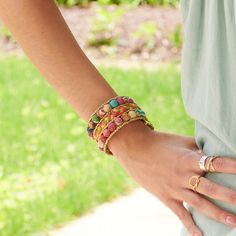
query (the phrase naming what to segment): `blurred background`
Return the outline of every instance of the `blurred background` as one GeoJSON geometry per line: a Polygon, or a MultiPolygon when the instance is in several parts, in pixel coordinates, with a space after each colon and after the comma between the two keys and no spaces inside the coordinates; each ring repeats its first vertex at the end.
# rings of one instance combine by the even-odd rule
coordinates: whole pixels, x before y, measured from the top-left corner
{"type": "MultiPolygon", "coordinates": [[[[70,220],[80,217],[94,207],[125,194],[138,187],[134,182],[113,158],[107,158],[97,148],[96,144],[87,137],[86,124],[69,106],[47,83],[28,59],[7,28],[0,21],[0,165],[0,236],[46,236],[49,231],[70,220]]],[[[62,14],[79,44],[85,53],[116,91],[120,94],[131,96],[145,111],[157,130],[189,135],[193,135],[194,127],[193,121],[186,113],[182,102],[180,85],[181,51],[183,40],[183,34],[179,1],[175,0],[100,0],[96,1],[84,0],[58,0],[57,4],[62,14]]]]}

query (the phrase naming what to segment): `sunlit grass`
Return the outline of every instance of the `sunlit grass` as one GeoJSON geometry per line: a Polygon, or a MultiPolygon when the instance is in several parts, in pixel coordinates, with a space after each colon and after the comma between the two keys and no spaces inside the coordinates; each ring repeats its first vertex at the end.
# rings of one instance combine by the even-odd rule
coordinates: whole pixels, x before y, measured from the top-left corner
{"type": "MultiPolygon", "coordinates": [[[[0,236],[9,236],[46,235],[47,230],[60,223],[82,214],[99,204],[127,192],[136,186],[134,182],[113,158],[109,158],[100,152],[94,142],[87,137],[86,124],[48,84],[40,75],[34,66],[25,58],[9,57],[0,61],[0,136],[0,236]]],[[[176,65],[170,65],[153,71],[132,69],[126,70],[111,68],[100,67],[99,70],[119,94],[131,96],[145,111],[157,130],[175,132],[180,134],[193,135],[194,121],[186,115],[182,102],[180,90],[180,73],[176,65]]]]}

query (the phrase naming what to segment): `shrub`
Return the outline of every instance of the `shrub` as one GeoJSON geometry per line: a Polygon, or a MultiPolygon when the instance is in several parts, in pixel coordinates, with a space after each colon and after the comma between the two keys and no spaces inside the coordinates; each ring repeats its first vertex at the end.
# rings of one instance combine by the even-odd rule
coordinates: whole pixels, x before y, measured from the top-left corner
{"type": "Polygon", "coordinates": [[[71,7],[69,6],[79,5],[84,7],[88,5],[89,3],[90,2],[92,1],[88,0],[56,0],[56,1],[59,5],[63,5],[67,6],[71,7]]]}
{"type": "Polygon", "coordinates": [[[12,38],[12,34],[11,33],[5,25],[2,25],[0,29],[0,36],[1,36],[7,39],[7,40],[11,40],[12,38]]]}
{"type": "Polygon", "coordinates": [[[177,25],[174,31],[170,34],[169,39],[171,43],[172,43],[174,47],[179,48],[177,49],[181,48],[183,41],[182,29],[182,25],[178,24],[180,25],[177,25]]]}
{"type": "Polygon", "coordinates": [[[114,29],[115,29],[116,25],[120,20],[125,11],[123,8],[118,8],[112,11],[108,11],[106,8],[97,6],[96,10],[96,14],[94,18],[92,20],[92,26],[89,33],[88,42],[87,46],[95,46],[95,47],[103,45],[111,46],[116,44],[116,43],[118,36],[114,29]]]}
{"type": "Polygon", "coordinates": [[[58,4],[68,6],[80,5],[81,6],[89,6],[87,5],[91,2],[97,2],[103,4],[132,4],[139,5],[143,4],[156,5],[167,5],[176,6],[179,2],[179,0],[55,0],[58,4]]]}
{"type": "Polygon", "coordinates": [[[143,47],[147,47],[150,51],[151,50],[155,47],[155,40],[156,34],[158,30],[156,25],[155,22],[150,21],[146,21],[148,22],[141,23],[136,31],[132,33],[132,36],[141,42],[142,42],[143,46],[143,47]]]}

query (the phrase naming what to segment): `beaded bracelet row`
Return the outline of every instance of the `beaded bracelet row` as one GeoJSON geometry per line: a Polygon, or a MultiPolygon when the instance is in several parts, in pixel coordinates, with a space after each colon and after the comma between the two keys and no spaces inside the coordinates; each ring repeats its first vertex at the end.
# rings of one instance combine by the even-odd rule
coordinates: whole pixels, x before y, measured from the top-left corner
{"type": "Polygon", "coordinates": [[[99,134],[102,132],[109,122],[115,118],[116,117],[122,114],[124,115],[125,114],[131,109],[135,109],[139,108],[136,104],[132,103],[124,103],[126,104],[122,104],[115,108],[114,108],[110,111],[99,121],[94,129],[93,133],[93,137],[97,142],[99,134]]]}
{"type": "Polygon", "coordinates": [[[98,128],[99,132],[97,132],[97,135],[95,140],[98,142],[99,138],[100,140],[104,135],[106,139],[111,132],[113,132],[116,127],[117,126],[118,126],[124,121],[126,121],[130,119],[131,117],[136,116],[136,114],[134,110],[139,110],[135,107],[131,105],[136,105],[134,104],[128,104],[128,105],[124,111],[124,112],[121,113],[115,116],[110,119],[110,117],[106,117],[102,123],[103,126],[101,127],[98,123],[98,128]]]}
{"type": "Polygon", "coordinates": [[[104,131],[101,135],[98,141],[98,146],[100,150],[110,155],[112,155],[112,153],[109,149],[108,147],[108,143],[112,136],[121,128],[125,125],[131,122],[136,120],[140,120],[142,121],[152,129],[154,129],[153,125],[148,121],[143,111],[139,109],[133,110],[131,109],[129,114],[133,114],[131,116],[126,114],[125,119],[121,119],[122,115],[117,117],[109,123],[105,130],[104,131]],[[114,125],[117,119],[118,120],[119,120],[118,125],[115,125],[115,128],[109,129],[110,125],[112,124],[114,125]]]}
{"type": "Polygon", "coordinates": [[[126,96],[119,96],[112,98],[107,101],[99,106],[95,111],[89,118],[87,130],[89,137],[94,138],[93,135],[93,133],[97,125],[102,118],[111,110],[122,104],[127,103],[133,103],[133,99],[130,98],[126,96]]]}
{"type": "Polygon", "coordinates": [[[138,120],[142,121],[152,129],[154,129],[154,127],[148,120],[144,111],[142,111],[140,107],[135,103],[133,99],[127,96],[118,96],[113,98],[112,98],[107,101],[98,107],[95,111],[90,117],[88,123],[87,132],[89,137],[90,137],[96,141],[100,150],[103,151],[109,155],[113,155],[111,151],[110,151],[108,147],[108,143],[112,136],[121,128],[125,125],[133,121],[138,120]]]}

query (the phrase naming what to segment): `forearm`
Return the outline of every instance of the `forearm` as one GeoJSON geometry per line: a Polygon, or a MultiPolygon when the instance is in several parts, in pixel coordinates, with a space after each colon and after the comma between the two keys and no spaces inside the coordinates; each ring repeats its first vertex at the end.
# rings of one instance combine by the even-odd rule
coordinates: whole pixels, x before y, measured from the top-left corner
{"type": "Polygon", "coordinates": [[[80,117],[87,121],[94,110],[102,103],[112,97],[117,95],[114,91],[83,52],[73,36],[56,5],[53,0],[21,0],[17,1],[9,0],[0,0],[0,17],[12,33],[17,42],[20,44],[27,56],[31,59],[32,63],[36,66],[44,77],[57,91],[78,113],[80,117]]]}

